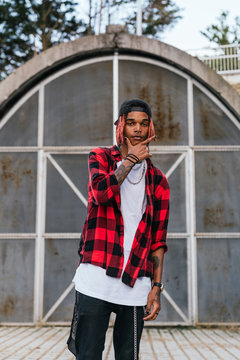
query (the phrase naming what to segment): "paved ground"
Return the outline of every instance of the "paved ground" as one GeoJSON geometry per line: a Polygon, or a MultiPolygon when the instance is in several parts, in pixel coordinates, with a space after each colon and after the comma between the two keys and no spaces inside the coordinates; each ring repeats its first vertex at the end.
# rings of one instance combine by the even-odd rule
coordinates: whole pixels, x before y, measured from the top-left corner
{"type": "MultiPolygon", "coordinates": [[[[240,329],[202,329],[183,329],[175,328],[153,329],[144,329],[141,347],[141,360],[161,360],[166,359],[183,360],[187,359],[196,360],[204,359],[209,360],[225,360],[240,359],[240,329]]],[[[56,359],[65,360],[73,360],[75,359],[67,349],[65,344],[69,332],[69,328],[63,327],[47,327],[41,328],[19,327],[0,327],[0,360],[51,360],[56,359]]],[[[107,334],[106,344],[103,359],[106,360],[114,360],[112,341],[112,330],[110,329],[107,334]]]]}

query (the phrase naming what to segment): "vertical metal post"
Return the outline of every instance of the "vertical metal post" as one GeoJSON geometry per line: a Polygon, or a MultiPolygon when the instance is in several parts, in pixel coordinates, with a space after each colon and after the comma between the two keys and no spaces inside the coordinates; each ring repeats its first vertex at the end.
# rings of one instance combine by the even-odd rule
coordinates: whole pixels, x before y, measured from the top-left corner
{"type": "Polygon", "coordinates": [[[45,224],[45,198],[46,170],[46,158],[43,150],[39,150],[38,155],[38,162],[37,185],[37,200],[36,223],[36,229],[37,237],[35,243],[35,268],[34,291],[34,322],[40,324],[43,316],[43,299],[44,277],[44,238],[43,236],[45,224]]]}
{"type": "Polygon", "coordinates": [[[118,57],[118,53],[117,50],[114,54],[113,61],[113,144],[116,144],[116,127],[114,124],[118,117],[118,111],[119,91],[119,70],[118,61],[119,61],[118,57]]]}
{"type": "Polygon", "coordinates": [[[44,113],[44,88],[42,84],[39,91],[38,116],[38,148],[39,146],[38,155],[37,184],[36,216],[36,232],[37,236],[35,240],[35,261],[34,284],[34,312],[33,316],[35,324],[41,324],[41,320],[43,315],[43,298],[44,256],[44,240],[43,236],[45,225],[45,197],[46,171],[46,160],[44,152],[42,148],[43,144],[43,135],[44,113]]]}
{"type": "Polygon", "coordinates": [[[137,12],[137,35],[141,36],[142,34],[142,0],[137,0],[137,7],[138,5],[137,12]]]}
{"type": "Polygon", "coordinates": [[[187,177],[186,181],[187,187],[186,186],[187,196],[187,231],[190,236],[188,239],[188,284],[189,294],[188,298],[189,302],[189,308],[190,320],[192,324],[196,324],[197,320],[197,254],[196,245],[195,226],[196,228],[195,221],[195,175],[194,177],[195,172],[194,151],[192,147],[194,146],[194,130],[193,89],[193,85],[191,79],[188,79],[187,87],[188,97],[188,138],[189,144],[187,168],[187,177]]]}
{"type": "Polygon", "coordinates": [[[194,144],[194,122],[193,97],[193,84],[190,78],[189,78],[187,82],[187,91],[188,107],[187,105],[188,111],[188,142],[190,147],[192,147],[194,144]]]}

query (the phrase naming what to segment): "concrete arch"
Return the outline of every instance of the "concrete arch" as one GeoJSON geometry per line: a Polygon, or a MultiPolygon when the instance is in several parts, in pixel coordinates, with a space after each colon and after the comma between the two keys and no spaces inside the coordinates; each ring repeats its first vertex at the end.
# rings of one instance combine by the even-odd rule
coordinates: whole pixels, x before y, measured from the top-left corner
{"type": "Polygon", "coordinates": [[[113,54],[116,50],[121,54],[133,54],[158,59],[179,68],[193,77],[202,83],[214,93],[234,114],[240,120],[240,96],[223,78],[214,71],[205,65],[199,60],[178,49],[160,41],[142,36],[137,36],[122,32],[93,36],[88,36],[56,46],[38,55],[19,68],[6,79],[0,83],[0,91],[1,95],[0,104],[0,115],[2,115],[27,91],[34,85],[50,74],[69,64],[73,63],[79,60],[108,54],[113,54]]]}

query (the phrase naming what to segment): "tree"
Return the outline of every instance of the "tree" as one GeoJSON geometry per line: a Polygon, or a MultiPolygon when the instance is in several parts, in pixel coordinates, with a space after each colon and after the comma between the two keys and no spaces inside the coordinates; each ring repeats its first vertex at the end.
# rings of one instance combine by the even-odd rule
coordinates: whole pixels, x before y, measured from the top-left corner
{"type": "Polygon", "coordinates": [[[34,56],[34,54],[47,49],[63,41],[71,39],[81,34],[81,30],[87,26],[81,20],[77,20],[75,10],[77,3],[71,0],[3,0],[0,5],[0,79],[4,78],[16,68],[34,56]]]}
{"type": "MultiPolygon", "coordinates": [[[[143,30],[143,34],[158,38],[160,38],[162,33],[168,28],[173,26],[178,20],[182,18],[180,14],[181,9],[174,4],[172,0],[144,0],[143,3],[142,18],[143,30]]],[[[128,27],[135,32],[136,26],[136,12],[134,15],[127,18],[126,23],[128,27]]]]}
{"type": "MultiPolygon", "coordinates": [[[[85,22],[88,22],[88,27],[85,32],[87,34],[98,34],[105,31],[104,26],[113,23],[126,25],[128,31],[132,33],[136,33],[136,24],[137,0],[89,0],[84,3],[88,5],[85,22]]],[[[152,36],[153,37],[160,37],[161,33],[167,29],[165,28],[173,26],[181,17],[180,10],[172,0],[142,0],[143,4],[142,8],[143,20],[143,34],[152,36]]]]}
{"type": "Polygon", "coordinates": [[[85,35],[96,34],[100,34],[103,30],[105,33],[105,29],[102,27],[108,25],[112,22],[119,23],[119,16],[115,17],[116,13],[120,12],[121,8],[124,12],[123,6],[131,4],[136,2],[136,0],[88,0],[88,12],[87,10],[88,25],[85,31],[85,35]]]}
{"type": "Polygon", "coordinates": [[[205,31],[200,31],[202,35],[206,37],[209,41],[214,43],[218,45],[225,45],[232,44],[240,41],[240,17],[235,17],[234,20],[234,24],[230,25],[228,23],[228,18],[229,12],[227,11],[222,11],[219,17],[217,17],[218,22],[217,24],[213,24],[207,27],[205,31]]]}
{"type": "MultiPolygon", "coordinates": [[[[128,30],[135,33],[136,25],[136,16],[137,0],[90,0],[82,2],[81,5],[87,10],[84,18],[84,9],[81,14],[81,20],[77,16],[76,9],[80,4],[80,0],[2,0],[0,4],[0,81],[4,78],[16,68],[30,59],[36,54],[64,41],[73,39],[77,37],[99,33],[101,33],[104,25],[110,24],[111,22],[118,23],[122,14],[128,14],[122,16],[121,22],[126,24],[128,30]]],[[[180,9],[174,4],[172,0],[143,0],[143,34],[158,37],[166,28],[175,24],[177,20],[181,18],[179,14],[180,9]]]]}

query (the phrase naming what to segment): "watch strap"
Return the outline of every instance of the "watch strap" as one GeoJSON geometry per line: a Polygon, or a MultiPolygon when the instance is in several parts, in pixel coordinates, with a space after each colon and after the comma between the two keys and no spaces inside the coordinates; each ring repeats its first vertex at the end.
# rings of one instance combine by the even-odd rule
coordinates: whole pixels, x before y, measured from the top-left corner
{"type": "Polygon", "coordinates": [[[164,287],[165,286],[161,283],[157,282],[153,282],[153,286],[155,286],[159,287],[161,293],[163,291],[164,287]]]}

